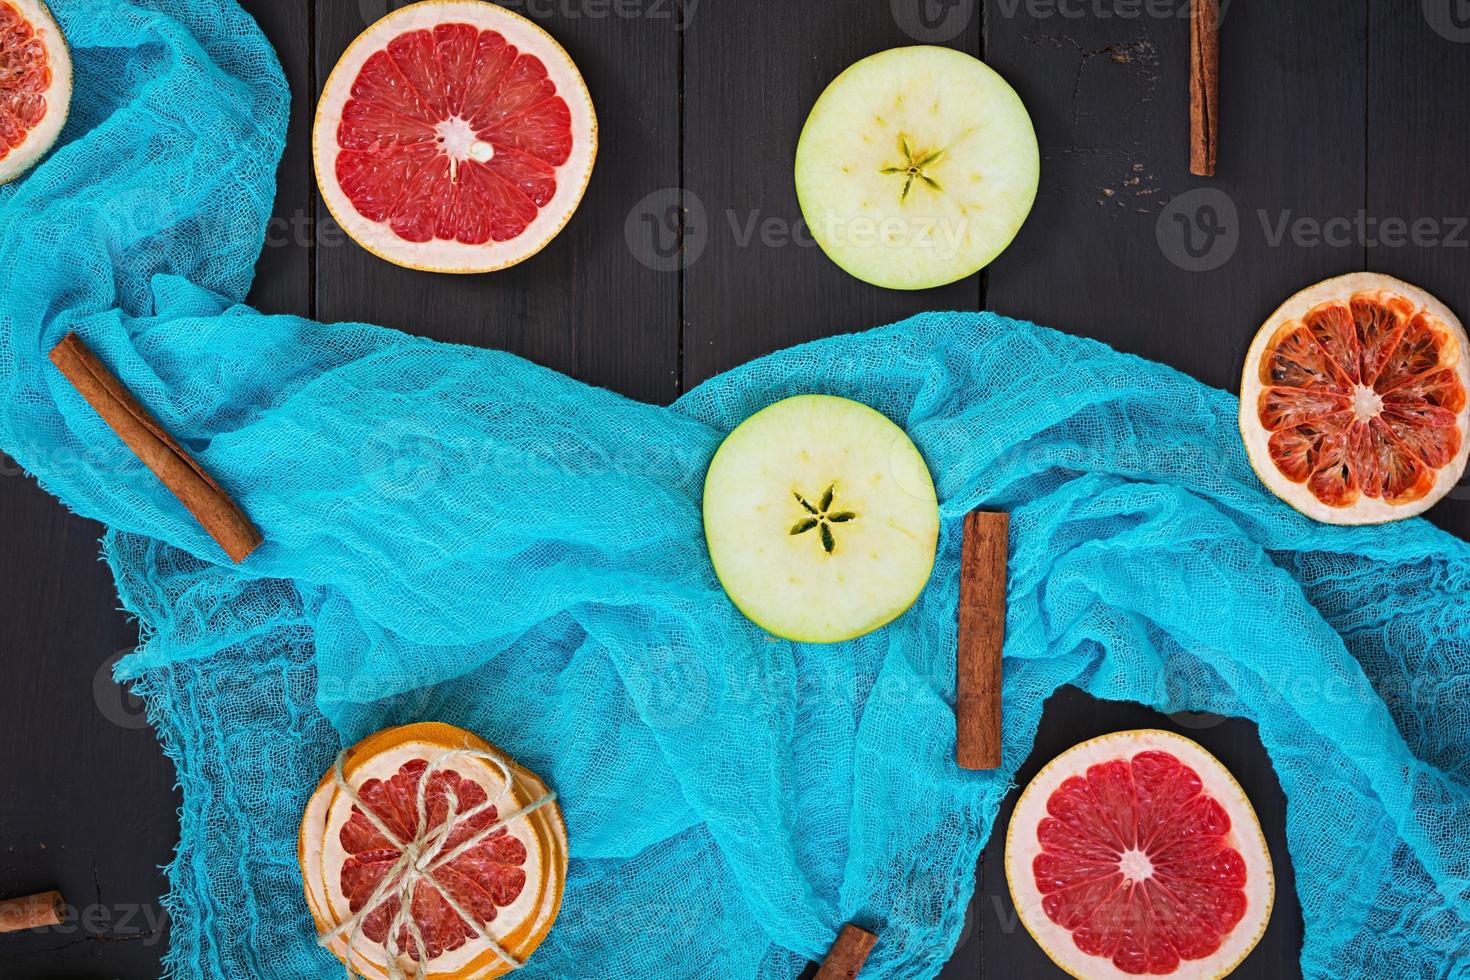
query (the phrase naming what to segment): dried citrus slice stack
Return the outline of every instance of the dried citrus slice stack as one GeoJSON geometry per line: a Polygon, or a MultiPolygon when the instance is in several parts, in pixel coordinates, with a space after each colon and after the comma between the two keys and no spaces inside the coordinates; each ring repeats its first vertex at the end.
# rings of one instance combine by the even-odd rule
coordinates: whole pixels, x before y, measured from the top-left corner
{"type": "Polygon", "coordinates": [[[1418,515],[1442,498],[1462,479],[1470,449],[1466,426],[1470,426],[1470,354],[1463,325],[1446,306],[1420,288],[1387,276],[1362,272],[1327,280],[1292,297],[1263,325],[1248,353],[1241,388],[1240,429],[1253,466],[1269,489],[1306,516],[1336,525],[1380,523],[1418,515]]]}
{"type": "Polygon", "coordinates": [[[428,0],[397,9],[373,24],[349,46],[327,80],[315,118],[313,144],[318,183],[328,207],[341,227],[364,248],[396,264],[431,271],[461,273],[487,272],[513,265],[540,251],[566,224],[582,199],[597,152],[597,124],[591,98],[576,65],[551,36],[526,18],[482,0],[428,0]]]}
{"type": "Polygon", "coordinates": [[[346,751],[309,799],[301,824],[298,850],[307,902],[323,941],[351,970],[371,980],[417,976],[421,960],[425,976],[437,980],[499,977],[522,965],[548,933],[560,909],[567,867],[567,838],[560,811],[545,783],[472,733],[445,724],[425,723],[383,730],[346,751]]]}
{"type": "Polygon", "coordinates": [[[70,106],[72,79],[69,52],[63,36],[44,3],[39,0],[0,0],[0,184],[8,182],[33,165],[54,143],[65,122],[70,106]]]}
{"type": "Polygon", "coordinates": [[[1229,974],[1254,947],[1265,930],[1275,896],[1271,860],[1253,808],[1230,773],[1196,742],[1164,731],[1138,730],[1103,736],[1075,746],[1049,763],[1025,789],[1012,816],[1006,842],[1005,863],[1008,882],[1021,922],[1056,964],[1074,977],[1102,980],[1144,975],[1178,978],[1218,978],[1229,974]]]}

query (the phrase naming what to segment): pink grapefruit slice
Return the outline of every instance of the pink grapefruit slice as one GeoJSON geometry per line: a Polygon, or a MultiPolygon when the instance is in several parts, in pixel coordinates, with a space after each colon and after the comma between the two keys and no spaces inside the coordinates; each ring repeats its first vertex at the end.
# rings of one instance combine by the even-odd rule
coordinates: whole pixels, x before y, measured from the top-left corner
{"type": "Polygon", "coordinates": [[[448,273],[485,273],[517,264],[540,251],[569,221],[585,192],[597,151],[597,124],[592,101],[576,65],[551,36],[526,18],[482,0],[426,0],[396,10],[376,22],[351,44],[329,76],[319,104],[313,134],[315,169],[324,200],[339,225],[364,248],[387,260],[409,268],[448,273]]]}
{"type": "Polygon", "coordinates": [[[1308,517],[1333,524],[1374,524],[1418,515],[1444,497],[1462,479],[1470,452],[1470,350],[1462,324],[1446,306],[1424,290],[1388,276],[1360,272],[1328,280],[1291,297],[1262,327],[1248,353],[1241,386],[1240,429],[1252,465],[1268,489],[1308,517]]]}
{"type": "Polygon", "coordinates": [[[1114,980],[1145,975],[1178,978],[1220,978],[1230,973],[1254,947],[1265,930],[1274,899],[1273,866],[1253,809],[1234,778],[1213,756],[1191,740],[1164,731],[1142,730],[1111,734],[1077,745],[1050,762],[1023,791],[1009,826],[1005,857],[1008,883],[1022,923],[1059,968],[1084,980],[1114,980]]]}
{"type": "Polygon", "coordinates": [[[548,933],[559,912],[567,869],[567,838],[560,811],[554,801],[515,817],[516,812],[547,795],[546,784],[488,743],[465,730],[436,722],[382,730],[348,750],[342,773],[358,800],[343,792],[330,770],[306,805],[299,833],[298,853],[308,905],[325,945],[357,974],[373,980],[390,980],[394,963],[406,976],[416,976],[422,961],[425,976],[434,980],[500,977],[516,967],[483,939],[482,928],[515,962],[524,963],[548,933]],[[394,928],[402,903],[393,882],[402,880],[400,860],[410,842],[430,857],[430,875],[412,884],[408,920],[394,928]],[[435,765],[446,752],[462,748],[503,758],[512,777],[509,787],[500,768],[474,754],[435,765]],[[426,774],[423,820],[417,805],[426,774]]]}
{"type": "Polygon", "coordinates": [[[10,181],[36,163],[54,143],[68,116],[72,86],[70,55],[63,36],[44,3],[39,0],[0,0],[0,184],[10,181]]]}

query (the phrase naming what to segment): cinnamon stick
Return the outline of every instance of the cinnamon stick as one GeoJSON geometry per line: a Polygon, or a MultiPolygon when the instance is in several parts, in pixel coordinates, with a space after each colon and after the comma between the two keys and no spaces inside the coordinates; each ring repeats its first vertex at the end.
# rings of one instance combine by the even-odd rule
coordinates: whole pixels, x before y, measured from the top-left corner
{"type": "Polygon", "coordinates": [[[877,941],[877,936],[848,923],[843,928],[820,968],[815,975],[814,980],[853,980],[861,971],[877,941]]]}
{"type": "Polygon", "coordinates": [[[64,920],[65,906],[61,892],[54,891],[0,901],[0,933],[5,933],[58,925],[64,920]]]}
{"type": "Polygon", "coordinates": [[[234,562],[241,562],[263,541],[261,535],[227,494],[143,407],[102,362],[75,334],[69,334],[49,354],[53,363],[123,441],[195,517],[234,562]]]}
{"type": "Polygon", "coordinates": [[[973,770],[993,770],[1001,765],[1001,699],[1002,657],[1005,629],[1009,519],[1006,513],[977,511],[968,514],[964,523],[958,621],[957,761],[960,767],[973,770]]]}
{"type": "Polygon", "coordinates": [[[1211,176],[1215,174],[1218,148],[1219,44],[1220,13],[1219,0],[1192,0],[1191,33],[1191,172],[1196,175],[1211,176]]]}

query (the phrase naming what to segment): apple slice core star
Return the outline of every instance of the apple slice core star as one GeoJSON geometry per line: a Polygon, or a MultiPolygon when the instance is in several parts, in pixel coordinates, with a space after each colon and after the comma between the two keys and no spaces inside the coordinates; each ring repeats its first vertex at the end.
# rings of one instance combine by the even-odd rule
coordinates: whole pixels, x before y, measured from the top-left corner
{"type": "Polygon", "coordinates": [[[750,619],[776,636],[803,642],[836,642],[869,633],[893,620],[912,605],[929,579],[934,562],[939,526],[936,490],[921,454],[902,429],[874,409],[848,399],[816,395],[789,398],[758,412],[735,429],[717,451],[706,478],[704,501],[705,534],[716,574],[732,601],[750,619]]]}
{"type": "Polygon", "coordinates": [[[944,47],[914,46],[886,50],[857,62],[834,80],[818,99],[801,134],[796,155],[795,181],[802,212],[815,240],[836,264],[863,281],[891,289],[924,289],[966,278],[991,262],[1013,240],[1032,208],[1039,182],[1039,148],[1030,116],[1015,91],[988,66],[967,54],[944,47]]]}

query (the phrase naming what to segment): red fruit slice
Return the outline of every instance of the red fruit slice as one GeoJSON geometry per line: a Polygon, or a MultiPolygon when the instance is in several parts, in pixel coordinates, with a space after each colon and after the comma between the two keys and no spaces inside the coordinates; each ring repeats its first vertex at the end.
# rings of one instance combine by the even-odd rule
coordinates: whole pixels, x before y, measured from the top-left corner
{"type": "Polygon", "coordinates": [[[1445,306],[1423,291],[1387,276],[1357,274],[1326,281],[1290,299],[1261,329],[1248,355],[1241,391],[1241,431],[1254,468],[1272,491],[1308,516],[1331,523],[1374,523],[1416,515],[1443,497],[1463,476],[1470,444],[1465,435],[1470,418],[1466,392],[1470,385],[1470,355],[1463,326],[1445,306]]]}
{"type": "Polygon", "coordinates": [[[62,35],[44,4],[36,0],[0,0],[0,184],[7,182],[34,164],[53,144],[67,117],[71,93],[71,70],[68,50],[62,35]]]}
{"type": "Polygon", "coordinates": [[[331,212],[350,235],[373,253],[407,267],[449,272],[482,272],[507,267],[536,253],[563,227],[581,200],[596,153],[596,120],[584,82],[566,53],[541,28],[501,7],[476,0],[429,1],[398,9],[373,25],[348,48],[327,82],[315,122],[314,143],[318,181],[331,212]]]}
{"type": "MultiPolygon", "coordinates": [[[[502,828],[446,864],[439,877],[482,925],[495,920],[497,906],[510,906],[525,888],[526,845],[502,828]]],[[[365,908],[384,878],[403,855],[402,847],[381,832],[356,805],[339,835],[346,857],[341,869],[341,888],[349,899],[349,910],[355,914],[365,908]]],[[[420,836],[420,824],[416,808],[417,794],[428,764],[426,760],[416,759],[404,763],[390,780],[370,779],[357,791],[362,801],[392,832],[397,841],[410,841],[420,836]]],[[[430,959],[458,948],[476,933],[445,901],[436,887],[421,881],[414,890],[411,913],[418,926],[430,959]]],[[[426,794],[426,829],[443,828],[450,813],[464,814],[487,801],[485,789],[452,771],[440,771],[431,775],[426,794]]],[[[495,824],[499,810],[493,806],[455,824],[442,850],[448,853],[495,824]]],[[[383,944],[401,904],[397,895],[390,895],[366,916],[363,932],[370,941],[383,944]]],[[[396,943],[416,962],[422,954],[406,925],[401,927],[396,943]]]]}
{"type": "Polygon", "coordinates": [[[427,723],[383,730],[350,749],[343,762],[343,773],[356,798],[340,789],[333,771],[324,776],[303,814],[298,851],[308,904],[325,944],[357,974],[376,980],[405,975],[444,980],[499,977],[515,968],[484,940],[482,929],[513,959],[524,963],[544,938],[559,912],[567,865],[566,831],[555,801],[521,812],[548,794],[544,783],[475,735],[447,725],[427,723]],[[427,874],[406,883],[405,852],[419,855],[415,866],[427,874]],[[503,771],[480,752],[503,760],[512,776],[508,789],[503,771]],[[405,899],[408,905],[405,921],[397,921],[405,899]]]}
{"type": "Polygon", "coordinates": [[[1112,978],[1146,975],[1184,978],[1225,976],[1250,952],[1264,930],[1275,895],[1271,862],[1253,810],[1233,778],[1208,752],[1190,740],[1161,731],[1132,731],[1106,736],[1078,745],[1049,763],[1022,794],[1008,830],[1006,857],[1008,882],[1023,924],[1059,967],[1077,977],[1112,978]]]}

